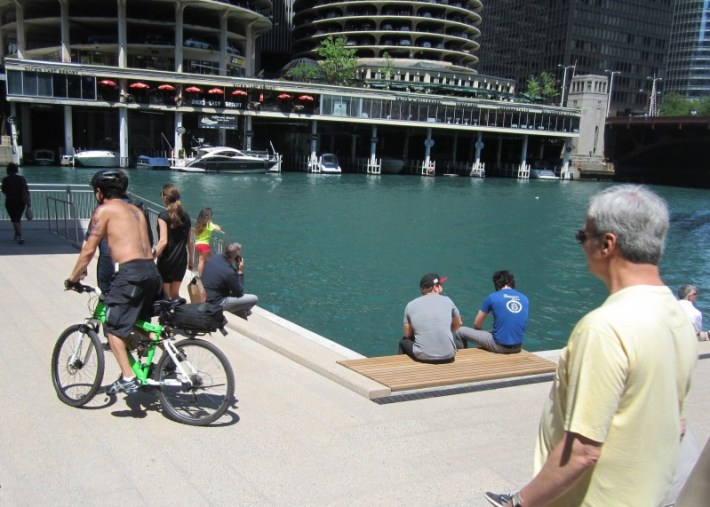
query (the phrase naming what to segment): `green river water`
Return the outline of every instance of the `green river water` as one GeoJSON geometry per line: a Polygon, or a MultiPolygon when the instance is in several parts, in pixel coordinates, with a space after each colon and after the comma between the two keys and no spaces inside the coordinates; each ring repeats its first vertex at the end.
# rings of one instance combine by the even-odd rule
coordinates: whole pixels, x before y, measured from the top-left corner
{"type": "MultiPolygon", "coordinates": [[[[172,182],[181,189],[185,207],[194,219],[202,206],[214,209],[214,221],[225,229],[228,241],[239,241],[244,246],[246,290],[259,296],[261,307],[367,356],[395,353],[401,330],[404,305],[418,295],[418,282],[423,273],[432,271],[450,277],[444,288],[460,309],[465,325],[470,325],[484,296],[492,290],[491,274],[503,268],[514,272],[518,288],[529,297],[531,306],[525,346],[530,351],[562,348],[576,320],[605,299],[605,287],[587,272],[584,255],[574,239],[574,231],[582,226],[588,197],[610,183],[533,181],[452,177],[425,178],[414,176],[344,174],[339,176],[299,173],[253,175],[197,174],[129,169],[130,190],[156,203],[163,183],[172,182]]],[[[698,307],[707,315],[710,308],[710,248],[710,191],[684,188],[653,187],[668,201],[673,218],[662,267],[665,282],[675,291],[680,283],[693,283],[699,287],[698,307]]],[[[87,183],[95,170],[32,167],[21,170],[30,182],[87,183]]]]}

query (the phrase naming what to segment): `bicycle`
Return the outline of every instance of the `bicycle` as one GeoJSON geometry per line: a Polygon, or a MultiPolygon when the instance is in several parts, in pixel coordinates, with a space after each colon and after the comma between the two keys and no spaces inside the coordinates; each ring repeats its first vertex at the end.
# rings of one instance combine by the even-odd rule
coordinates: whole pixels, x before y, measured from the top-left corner
{"type": "MultiPolygon", "coordinates": [[[[126,342],[130,365],[141,385],[139,389],[157,389],[162,407],[169,418],[189,425],[206,426],[219,419],[234,400],[234,375],[230,364],[225,355],[213,344],[195,337],[207,332],[182,329],[172,325],[165,316],[186,300],[157,301],[154,305],[155,312],[159,317],[159,324],[138,320],[135,326],[146,334],[132,332],[126,342]],[[154,363],[156,350],[159,346],[164,351],[154,363]],[[186,334],[187,338],[177,342],[175,334],[186,334]]],[[[99,328],[105,321],[107,309],[101,297],[100,289],[77,283],[68,285],[67,289],[90,294],[88,306],[92,314],[81,323],[70,326],[59,335],[52,356],[52,375],[54,388],[60,400],[70,406],[81,407],[93,399],[98,392],[105,392],[108,386],[101,388],[105,364],[104,349],[99,336],[99,328]]],[[[220,328],[221,333],[226,334],[225,328],[220,328]]]]}

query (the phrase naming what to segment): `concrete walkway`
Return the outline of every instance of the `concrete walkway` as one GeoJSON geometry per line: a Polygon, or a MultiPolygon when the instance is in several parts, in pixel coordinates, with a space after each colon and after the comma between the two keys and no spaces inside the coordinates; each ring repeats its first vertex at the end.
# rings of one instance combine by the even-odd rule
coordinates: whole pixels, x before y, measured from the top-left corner
{"type": "MultiPolygon", "coordinates": [[[[217,426],[206,428],[185,427],[162,416],[157,398],[147,394],[115,398],[97,397],[91,409],[75,409],[61,404],[52,389],[49,356],[61,330],[87,316],[87,296],[63,291],[63,282],[76,260],[77,250],[42,230],[27,230],[23,247],[10,242],[11,231],[0,229],[0,302],[3,317],[2,362],[0,369],[0,405],[4,409],[0,426],[0,504],[5,505],[115,505],[141,502],[156,505],[486,505],[482,492],[516,487],[529,479],[540,407],[551,385],[547,382],[417,399],[381,405],[367,399],[368,386],[353,377],[344,381],[333,360],[353,353],[258,310],[248,322],[234,322],[229,335],[209,338],[228,355],[236,374],[238,403],[217,426]]],[[[701,444],[710,436],[710,360],[699,360],[688,416],[691,428],[701,444]]],[[[118,370],[109,353],[105,383],[115,380],[118,370]]]]}

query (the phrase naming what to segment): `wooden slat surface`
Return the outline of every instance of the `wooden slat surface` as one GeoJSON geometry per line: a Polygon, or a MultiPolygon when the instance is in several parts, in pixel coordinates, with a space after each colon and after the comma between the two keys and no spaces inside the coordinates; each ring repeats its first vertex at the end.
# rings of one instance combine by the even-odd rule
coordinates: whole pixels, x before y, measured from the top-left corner
{"type": "Polygon", "coordinates": [[[405,355],[398,355],[338,361],[338,363],[396,391],[442,386],[554,372],[556,367],[554,362],[526,351],[514,354],[497,354],[476,348],[458,350],[455,362],[443,364],[430,364],[417,362],[405,355]]]}

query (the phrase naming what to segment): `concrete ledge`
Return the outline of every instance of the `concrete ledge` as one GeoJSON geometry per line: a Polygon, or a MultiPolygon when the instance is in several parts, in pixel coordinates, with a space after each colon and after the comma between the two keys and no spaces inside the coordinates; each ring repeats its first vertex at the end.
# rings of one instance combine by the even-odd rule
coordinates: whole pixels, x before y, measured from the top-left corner
{"type": "Polygon", "coordinates": [[[391,389],[337,364],[338,360],[361,358],[365,357],[357,353],[265,310],[256,306],[247,321],[230,314],[226,314],[229,328],[273,350],[319,374],[369,399],[391,396],[391,389]]]}

